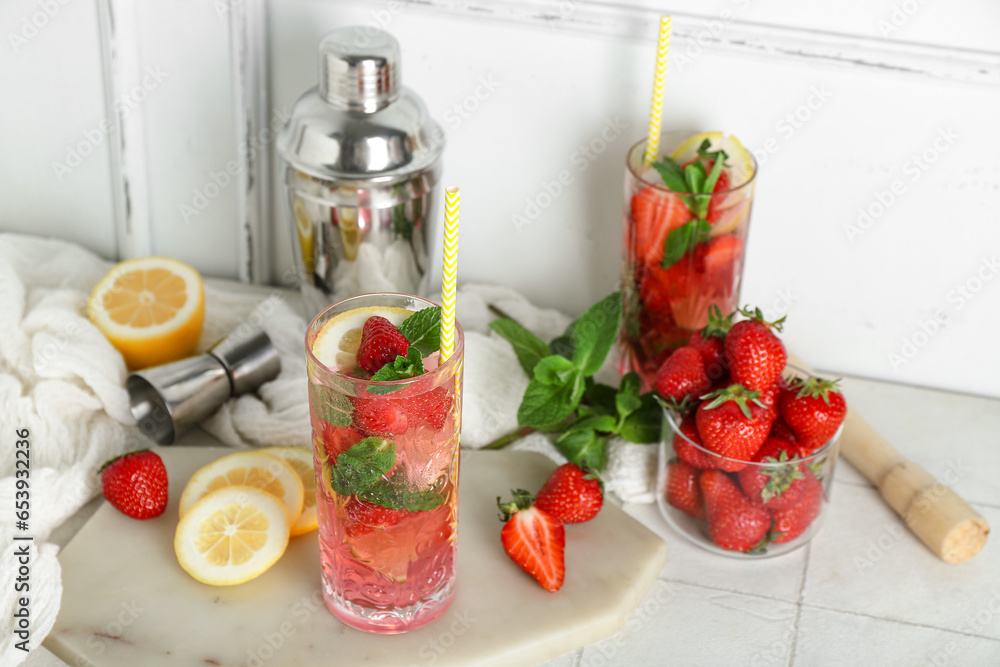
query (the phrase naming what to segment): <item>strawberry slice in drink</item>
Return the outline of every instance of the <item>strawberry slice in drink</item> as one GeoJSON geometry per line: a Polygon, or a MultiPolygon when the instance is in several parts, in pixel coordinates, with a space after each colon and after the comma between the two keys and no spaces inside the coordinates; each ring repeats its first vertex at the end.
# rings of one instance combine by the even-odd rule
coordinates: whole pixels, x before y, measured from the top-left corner
{"type": "Polygon", "coordinates": [[[646,264],[658,265],[663,258],[665,243],[669,232],[685,224],[691,217],[690,211],[681,198],[660,188],[646,187],[634,195],[631,201],[631,214],[634,231],[634,251],[637,259],[646,264]]]}
{"type": "Polygon", "coordinates": [[[669,299],[673,320],[679,326],[690,331],[701,329],[708,324],[708,309],[715,304],[723,312],[729,313],[736,307],[733,302],[737,262],[742,255],[743,243],[738,237],[728,235],[713,238],[696,247],[694,251],[672,267],[684,272],[684,292],[669,299]]]}

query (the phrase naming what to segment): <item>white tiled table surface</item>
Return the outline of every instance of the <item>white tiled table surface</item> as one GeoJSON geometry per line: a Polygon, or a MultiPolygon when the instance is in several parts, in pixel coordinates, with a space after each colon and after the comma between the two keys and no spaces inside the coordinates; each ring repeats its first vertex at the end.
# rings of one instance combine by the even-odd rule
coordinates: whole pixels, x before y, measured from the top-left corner
{"type": "MultiPolygon", "coordinates": [[[[619,635],[544,663],[544,667],[582,667],[656,665],[842,665],[854,667],[865,665],[1000,665],[1000,549],[993,539],[972,561],[958,565],[945,565],[921,544],[881,499],[876,490],[842,459],[835,476],[832,503],[822,529],[808,546],[782,557],[751,562],[715,555],[691,545],[665,525],[655,505],[627,505],[626,510],[669,542],[669,559],[656,584],[619,635]]],[[[1000,401],[846,377],[841,384],[851,404],[905,456],[924,465],[936,477],[947,480],[994,525],[1000,525],[1000,401]]],[[[29,667],[63,667],[63,663],[41,648],[24,663],[29,667]]]]}

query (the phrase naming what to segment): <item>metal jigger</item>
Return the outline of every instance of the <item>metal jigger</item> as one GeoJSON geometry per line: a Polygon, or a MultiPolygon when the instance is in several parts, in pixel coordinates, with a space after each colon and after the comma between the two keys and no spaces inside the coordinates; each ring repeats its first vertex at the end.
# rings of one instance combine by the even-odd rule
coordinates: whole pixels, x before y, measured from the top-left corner
{"type": "Polygon", "coordinates": [[[250,392],[279,375],[281,363],[276,349],[265,332],[253,324],[244,322],[203,355],[185,359],[129,374],[125,385],[130,397],[130,410],[144,434],[159,444],[170,445],[187,430],[212,414],[231,397],[250,392]]]}

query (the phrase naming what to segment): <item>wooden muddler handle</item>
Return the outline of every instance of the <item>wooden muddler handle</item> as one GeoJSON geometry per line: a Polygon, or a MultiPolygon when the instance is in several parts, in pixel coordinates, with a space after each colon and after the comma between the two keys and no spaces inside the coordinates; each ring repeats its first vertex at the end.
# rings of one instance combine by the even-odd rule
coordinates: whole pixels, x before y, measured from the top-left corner
{"type": "MultiPolygon", "coordinates": [[[[906,460],[849,406],[842,433],[840,445],[842,455],[880,490],[882,496],[921,541],[940,558],[950,564],[961,563],[975,556],[987,542],[990,524],[981,515],[951,489],[934,478],[919,464],[906,460]]],[[[805,371],[812,372],[802,361],[790,355],[789,363],[805,371]]]]}

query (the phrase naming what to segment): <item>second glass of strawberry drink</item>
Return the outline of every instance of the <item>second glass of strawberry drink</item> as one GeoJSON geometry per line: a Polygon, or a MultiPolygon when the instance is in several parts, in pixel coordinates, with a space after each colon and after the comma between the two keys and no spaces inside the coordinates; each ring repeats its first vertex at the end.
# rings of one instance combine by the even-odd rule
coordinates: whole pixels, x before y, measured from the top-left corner
{"type": "Polygon", "coordinates": [[[661,153],[647,162],[645,140],[634,145],[627,154],[624,194],[622,283],[625,297],[619,346],[622,372],[636,370],[648,390],[662,361],[707,324],[710,310],[715,305],[725,314],[737,309],[755,185],[756,162],[735,137],[717,132],[695,134],[668,132],[660,136],[661,153]]]}
{"type": "Polygon", "coordinates": [[[439,617],[454,596],[456,557],[459,449],[462,395],[463,334],[456,323],[454,350],[442,363],[440,354],[441,318],[439,307],[419,297],[396,294],[369,294],[344,300],[324,310],[310,323],[306,340],[310,414],[312,421],[323,595],[332,614],[349,626],[377,633],[396,633],[416,629],[439,617]]]}

